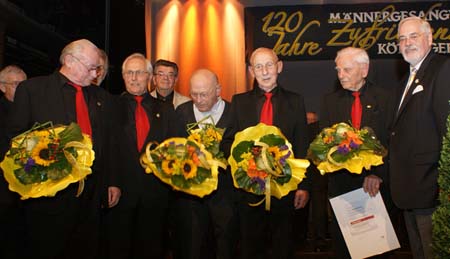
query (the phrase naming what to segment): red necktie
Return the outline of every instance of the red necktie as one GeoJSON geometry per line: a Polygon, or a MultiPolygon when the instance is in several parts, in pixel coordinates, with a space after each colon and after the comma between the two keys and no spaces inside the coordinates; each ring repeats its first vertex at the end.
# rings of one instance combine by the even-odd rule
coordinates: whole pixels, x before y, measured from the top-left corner
{"type": "Polygon", "coordinates": [[[142,105],[141,104],[143,97],[141,96],[135,96],[136,104],[135,115],[136,131],[137,141],[137,145],[138,151],[140,151],[145,143],[144,143],[147,137],[150,127],[149,121],[146,113],[142,105]]]}
{"type": "Polygon", "coordinates": [[[361,123],[362,111],[362,107],[360,99],[360,92],[352,92],[352,95],[355,97],[352,106],[351,115],[353,127],[357,129],[360,129],[361,123]]]}
{"type": "Polygon", "coordinates": [[[271,99],[272,95],[272,93],[264,93],[266,99],[262,107],[260,119],[260,122],[268,125],[272,125],[273,121],[273,112],[271,99]]]}
{"type": "Polygon", "coordinates": [[[92,132],[89,115],[88,109],[85,101],[82,89],[82,86],[76,84],[71,82],[67,83],[73,86],[76,90],[76,109],[77,123],[78,123],[80,127],[82,132],[89,135],[90,136],[92,136],[92,132]]]}

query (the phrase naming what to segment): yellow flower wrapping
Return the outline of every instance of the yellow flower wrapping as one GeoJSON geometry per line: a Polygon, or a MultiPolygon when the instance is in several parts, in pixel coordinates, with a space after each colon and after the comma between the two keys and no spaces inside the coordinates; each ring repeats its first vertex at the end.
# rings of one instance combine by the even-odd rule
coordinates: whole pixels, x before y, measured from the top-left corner
{"type": "MultiPolygon", "coordinates": [[[[210,166],[211,177],[205,179],[202,183],[198,184],[193,184],[187,189],[178,187],[172,183],[172,178],[165,175],[159,170],[156,165],[151,156],[152,148],[154,145],[154,143],[147,144],[144,155],[143,153],[140,160],[142,166],[145,168],[145,172],[148,174],[152,173],[162,181],[167,184],[171,186],[175,190],[184,192],[201,198],[211,193],[217,189],[218,179],[218,168],[220,164],[220,161],[215,160],[211,154],[211,153],[206,150],[203,145],[195,141],[189,140],[196,144],[199,148],[201,152],[205,155],[206,159],[210,166]]],[[[177,145],[185,145],[189,141],[185,138],[169,138],[158,145],[155,149],[157,149],[168,144],[168,143],[173,142],[177,145]]]]}
{"type": "MultiPolygon", "coordinates": [[[[10,152],[8,152],[0,165],[3,171],[5,179],[9,184],[9,189],[20,194],[22,201],[29,198],[50,197],[55,196],[57,192],[66,188],[70,183],[80,182],[81,189],[84,184],[84,178],[88,175],[92,173],[91,167],[95,158],[95,154],[92,148],[92,142],[89,136],[84,133],[82,142],[75,141],[67,143],[65,147],[67,148],[71,147],[75,147],[78,155],[77,158],[73,157],[69,152],[64,152],[68,161],[72,166],[72,170],[70,174],[59,180],[48,180],[44,182],[26,185],[22,184],[14,175],[14,170],[15,170],[21,167],[13,162],[15,160],[8,156],[10,152]]],[[[62,126],[58,127],[53,128],[57,134],[64,130],[66,128],[62,126]]],[[[17,147],[17,143],[20,143],[22,139],[18,138],[12,144],[12,148],[17,147]]],[[[37,133],[29,133],[33,135],[37,133]]]]}
{"type": "Polygon", "coordinates": [[[370,170],[371,166],[377,166],[383,164],[383,159],[381,155],[377,155],[370,151],[360,151],[358,154],[344,162],[340,163],[332,162],[331,156],[328,156],[330,161],[325,161],[318,163],[317,167],[321,174],[330,173],[340,170],[345,169],[352,173],[361,174],[363,169],[370,170]]]}
{"type": "MultiPolygon", "coordinates": [[[[299,184],[305,177],[307,167],[310,165],[309,161],[305,159],[295,159],[292,151],[291,153],[290,157],[286,159],[287,162],[291,168],[292,175],[290,180],[287,183],[280,185],[273,179],[268,180],[270,176],[266,178],[266,191],[265,196],[266,206],[266,210],[270,210],[270,196],[280,199],[291,191],[296,190],[299,184]]],[[[290,151],[292,150],[292,146],[283,134],[280,129],[274,126],[270,126],[260,123],[257,125],[246,129],[236,134],[231,149],[231,153],[233,155],[233,150],[237,145],[243,141],[247,141],[251,140],[257,142],[264,136],[270,134],[278,135],[283,137],[290,151]]],[[[228,161],[230,165],[233,178],[233,183],[236,188],[243,188],[237,183],[235,174],[238,169],[238,164],[231,154],[228,161]]],[[[251,191],[244,189],[249,192],[251,191]]]]}

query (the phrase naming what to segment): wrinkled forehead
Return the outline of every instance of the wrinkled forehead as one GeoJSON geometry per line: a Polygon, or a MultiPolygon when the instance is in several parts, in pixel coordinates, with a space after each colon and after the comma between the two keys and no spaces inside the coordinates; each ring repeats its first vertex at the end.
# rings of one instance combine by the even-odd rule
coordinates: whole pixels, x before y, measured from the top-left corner
{"type": "Polygon", "coordinates": [[[265,64],[269,62],[275,63],[278,60],[276,56],[270,51],[259,51],[253,55],[251,61],[250,59],[250,63],[253,65],[260,64],[265,64]]]}
{"type": "Polygon", "coordinates": [[[359,64],[355,61],[354,60],[352,56],[347,54],[343,54],[337,58],[335,64],[336,62],[336,68],[352,68],[358,65],[359,64]]]}

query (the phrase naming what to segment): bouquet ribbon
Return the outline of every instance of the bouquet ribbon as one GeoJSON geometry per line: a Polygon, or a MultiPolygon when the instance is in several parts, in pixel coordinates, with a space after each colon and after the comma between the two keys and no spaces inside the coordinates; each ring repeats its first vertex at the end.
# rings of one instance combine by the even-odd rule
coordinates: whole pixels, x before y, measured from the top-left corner
{"type": "MultiPolygon", "coordinates": [[[[88,175],[92,173],[90,166],[92,165],[96,155],[92,149],[92,143],[88,135],[83,134],[83,141],[71,141],[66,144],[63,149],[64,155],[72,167],[71,169],[71,173],[59,180],[48,180],[39,183],[23,184],[17,179],[14,173],[15,170],[21,168],[21,166],[15,163],[14,159],[8,154],[12,151],[9,151],[0,165],[3,170],[4,176],[9,185],[9,189],[20,194],[22,200],[30,198],[36,198],[45,196],[50,197],[55,196],[57,192],[66,188],[69,184],[77,182],[79,183],[78,189],[76,194],[77,198],[81,194],[84,188],[84,178],[88,175]],[[77,153],[77,157],[64,149],[74,147],[77,153]]],[[[27,134],[33,134],[31,130],[14,138],[19,143],[25,138],[27,134]]],[[[51,129],[57,133],[63,131],[66,127],[60,126],[51,129]]]]}
{"type": "Polygon", "coordinates": [[[231,167],[233,182],[235,187],[257,195],[264,195],[263,199],[256,203],[248,204],[251,206],[258,206],[265,202],[265,209],[269,212],[271,204],[271,196],[281,199],[291,191],[297,190],[298,184],[302,181],[305,176],[306,170],[309,165],[309,161],[305,159],[299,159],[295,158],[292,152],[292,146],[284,136],[279,128],[261,123],[255,126],[250,127],[236,134],[231,150],[231,154],[228,160],[231,167]],[[255,176],[249,175],[248,160],[258,159],[258,171],[266,174],[262,179],[259,175],[260,181],[264,181],[264,187],[255,187],[251,185],[255,176]],[[268,149],[274,147],[281,153],[281,157],[275,158],[268,149]],[[259,156],[252,155],[252,147],[260,147],[259,156]],[[278,145],[284,146],[285,149],[280,149],[278,145]],[[285,163],[278,161],[280,159],[284,159],[285,163]],[[279,143],[277,144],[267,144],[269,143],[279,143]],[[248,143],[252,143],[250,147],[248,143]]]}
{"type": "MultiPolygon", "coordinates": [[[[214,159],[210,153],[201,145],[195,141],[189,140],[197,145],[198,149],[204,156],[201,160],[201,167],[211,172],[211,176],[206,178],[200,183],[190,183],[188,187],[179,186],[173,182],[173,175],[168,175],[163,172],[162,166],[157,164],[160,163],[167,158],[163,157],[159,162],[152,158],[152,154],[157,153],[158,150],[171,143],[175,143],[175,145],[185,145],[189,141],[184,138],[169,138],[158,145],[156,142],[148,143],[146,147],[145,152],[140,159],[141,166],[145,168],[145,172],[148,174],[152,173],[163,182],[171,186],[173,189],[197,196],[201,198],[217,189],[218,179],[218,167],[221,163],[214,159]]],[[[189,180],[184,180],[186,184],[189,180]]]]}

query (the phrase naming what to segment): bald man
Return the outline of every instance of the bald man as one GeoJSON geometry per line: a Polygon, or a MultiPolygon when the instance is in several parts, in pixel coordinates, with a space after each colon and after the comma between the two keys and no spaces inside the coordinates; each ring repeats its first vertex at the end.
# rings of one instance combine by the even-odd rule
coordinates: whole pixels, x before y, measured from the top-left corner
{"type": "Polygon", "coordinates": [[[9,139],[31,128],[35,122],[44,123],[50,121],[55,125],[61,124],[68,125],[72,122],[77,122],[76,102],[75,98],[77,90],[74,85],[80,86],[86,102],[91,130],[85,132],[91,135],[95,157],[91,175],[86,178],[84,190],[80,196],[76,197],[78,183],[71,184],[65,189],[58,192],[55,197],[45,197],[25,200],[21,202],[26,219],[25,224],[26,235],[28,239],[22,248],[35,258],[96,258],[100,210],[101,206],[106,207],[114,207],[119,200],[120,192],[115,178],[113,162],[117,160],[113,156],[111,126],[113,120],[112,101],[110,94],[100,87],[90,87],[92,80],[96,77],[99,64],[99,55],[97,47],[90,41],[83,39],[69,43],[62,51],[60,58],[61,68],[50,75],[33,78],[23,82],[17,87],[6,133],[9,139]],[[104,194],[105,202],[101,203],[104,194]]]}
{"type": "MultiPolygon", "coordinates": [[[[221,169],[219,176],[219,182],[218,189],[213,193],[203,198],[200,198],[182,193],[176,193],[175,206],[176,241],[175,250],[175,258],[190,258],[194,259],[207,258],[232,258],[235,246],[236,220],[235,208],[233,200],[233,193],[232,180],[229,173],[221,169]],[[208,233],[214,233],[214,237],[209,238],[208,233]],[[208,229],[211,225],[212,230],[208,229]]],[[[193,73],[190,79],[190,95],[193,100],[180,105],[176,110],[177,115],[182,125],[198,122],[209,116],[211,119],[203,122],[215,124],[219,128],[224,128],[228,127],[229,121],[229,103],[221,98],[221,87],[218,81],[218,77],[211,71],[207,69],[199,69],[193,73]]]]}
{"type": "MultiPolygon", "coordinates": [[[[231,104],[230,125],[225,132],[222,144],[222,148],[227,158],[236,133],[252,126],[256,126],[260,121],[261,110],[266,99],[265,93],[270,93],[273,107],[273,125],[278,127],[291,144],[296,158],[305,158],[308,145],[306,115],[303,98],[301,95],[289,91],[279,85],[277,79],[283,68],[283,64],[272,49],[265,48],[258,48],[252,54],[250,59],[249,72],[257,80],[254,89],[245,93],[234,95],[231,104]]],[[[292,258],[294,250],[293,241],[293,221],[294,209],[304,208],[309,198],[308,185],[309,178],[306,178],[299,186],[298,190],[291,192],[280,200],[276,199],[271,199],[271,212],[265,211],[264,205],[252,207],[247,204],[259,202],[262,197],[239,190],[238,195],[238,205],[239,224],[241,236],[240,241],[240,250],[243,258],[259,258],[270,257],[268,247],[271,247],[273,257],[280,258],[292,258]],[[269,244],[268,234],[271,238],[269,244]]]]}

